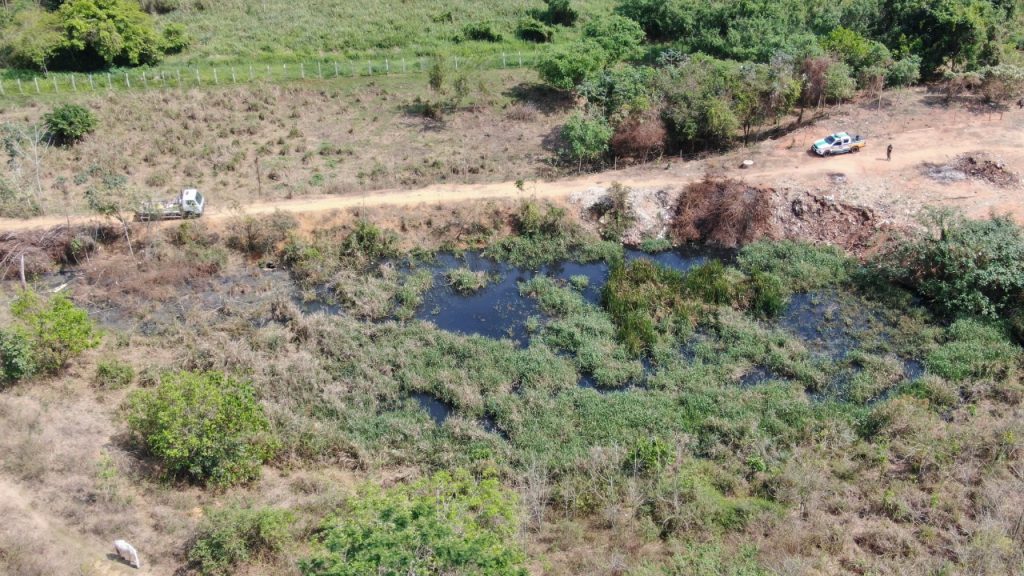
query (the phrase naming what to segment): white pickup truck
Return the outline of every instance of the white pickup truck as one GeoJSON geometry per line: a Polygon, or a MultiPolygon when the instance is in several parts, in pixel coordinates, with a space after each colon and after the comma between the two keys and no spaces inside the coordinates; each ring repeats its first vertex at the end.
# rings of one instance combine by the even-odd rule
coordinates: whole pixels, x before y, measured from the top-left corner
{"type": "Polygon", "coordinates": [[[855,136],[851,136],[845,132],[839,132],[831,135],[814,143],[811,147],[811,151],[820,156],[829,156],[841,154],[858,152],[866,145],[866,141],[859,135],[855,136]]]}
{"type": "Polygon", "coordinates": [[[165,201],[152,201],[144,203],[137,212],[137,219],[141,221],[173,219],[197,218],[202,216],[205,206],[205,197],[196,189],[189,188],[182,191],[176,198],[165,201]]]}

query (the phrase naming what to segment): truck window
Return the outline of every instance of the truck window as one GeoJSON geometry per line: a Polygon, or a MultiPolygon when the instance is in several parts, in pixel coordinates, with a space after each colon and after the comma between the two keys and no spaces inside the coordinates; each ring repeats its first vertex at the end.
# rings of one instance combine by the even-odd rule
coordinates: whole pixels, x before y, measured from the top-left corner
{"type": "Polygon", "coordinates": [[[200,192],[196,192],[196,202],[200,204],[203,203],[203,197],[200,192]]]}

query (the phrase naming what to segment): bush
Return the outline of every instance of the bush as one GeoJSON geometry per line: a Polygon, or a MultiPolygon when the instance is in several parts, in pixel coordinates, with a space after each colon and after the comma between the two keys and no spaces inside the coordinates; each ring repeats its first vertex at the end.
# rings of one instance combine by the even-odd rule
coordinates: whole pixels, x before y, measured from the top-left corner
{"type": "Polygon", "coordinates": [[[32,376],[36,369],[36,365],[31,342],[23,332],[16,330],[0,330],[0,384],[11,384],[25,379],[32,376]]]}
{"type": "Polygon", "coordinates": [[[807,292],[841,284],[849,280],[852,263],[838,247],[813,245],[807,243],[784,240],[775,242],[759,242],[746,246],[740,251],[737,259],[740,269],[745,273],[752,276],[762,273],[772,275],[778,278],[786,291],[797,292],[807,292]]]}
{"type": "Polygon", "coordinates": [[[644,31],[638,23],[631,19],[617,15],[609,15],[589,21],[583,30],[584,36],[591,39],[603,48],[612,63],[635,56],[645,36],[644,31]]]}
{"type": "Polygon", "coordinates": [[[496,479],[490,478],[478,481],[465,472],[457,472],[453,475],[443,472],[409,485],[399,486],[385,492],[370,484],[349,500],[339,514],[325,523],[321,540],[321,552],[299,564],[304,576],[363,576],[369,574],[470,574],[484,576],[526,576],[525,555],[515,544],[519,528],[515,495],[504,490],[496,479]]]}
{"type": "Polygon", "coordinates": [[[604,68],[609,57],[600,46],[591,40],[587,40],[579,42],[550,47],[542,56],[535,66],[542,80],[555,88],[567,91],[572,90],[581,83],[590,75],[604,68]]]}
{"type": "Polygon", "coordinates": [[[96,372],[94,377],[94,381],[99,387],[110,389],[120,389],[129,386],[135,377],[135,372],[131,365],[117,360],[102,360],[97,365],[96,372]]]}
{"type": "Polygon", "coordinates": [[[938,310],[950,316],[969,315],[999,316],[1024,299],[1024,232],[1010,217],[995,217],[985,220],[970,220],[955,212],[927,210],[922,219],[925,230],[898,243],[889,251],[874,260],[874,269],[890,281],[902,284],[915,291],[938,310]]]}
{"type": "Polygon", "coordinates": [[[503,35],[496,29],[494,24],[490,22],[479,22],[465,25],[462,30],[462,34],[463,38],[470,40],[490,42],[499,42],[503,40],[503,35]]]}
{"type": "Polygon", "coordinates": [[[52,13],[37,9],[26,9],[16,17],[10,35],[6,29],[4,46],[14,62],[41,70],[52,69],[90,70],[115,66],[135,66],[156,63],[161,57],[165,42],[156,31],[152,17],[143,12],[138,2],[130,0],[66,0],[52,13]]]}
{"type": "Polygon", "coordinates": [[[573,26],[578,18],[579,14],[572,6],[570,0],[544,0],[548,7],[544,13],[544,17],[547,22],[554,25],[573,26]]]}
{"type": "Polygon", "coordinates": [[[525,41],[539,43],[546,43],[551,41],[554,35],[554,29],[550,26],[534,18],[525,18],[518,23],[516,33],[517,37],[525,41]]]}
{"type": "Polygon", "coordinates": [[[53,374],[60,372],[70,359],[99,344],[100,336],[94,324],[85,310],[77,307],[63,294],[55,295],[47,301],[32,292],[26,291],[21,293],[11,305],[12,314],[21,322],[25,337],[30,344],[35,364],[42,372],[53,374]]]}
{"type": "Polygon", "coordinates": [[[185,27],[181,24],[174,23],[168,25],[163,29],[161,45],[164,53],[171,54],[178,54],[185,50],[191,43],[191,39],[185,27]]]}
{"type": "Polygon", "coordinates": [[[254,257],[259,257],[272,252],[288,238],[289,233],[298,227],[298,222],[292,214],[280,211],[276,211],[268,216],[244,216],[233,218],[227,225],[227,235],[226,242],[229,247],[254,257]]]}
{"type": "Polygon", "coordinates": [[[90,110],[79,105],[71,104],[66,104],[57,107],[43,117],[48,133],[58,142],[69,144],[76,143],[95,130],[98,122],[90,110]]]}
{"type": "Polygon", "coordinates": [[[358,264],[365,265],[382,259],[395,257],[399,253],[397,235],[390,231],[383,230],[367,220],[360,220],[356,222],[355,229],[343,240],[340,251],[342,259],[354,261],[358,264]]]}
{"type": "Polygon", "coordinates": [[[450,270],[446,273],[449,283],[457,292],[464,294],[470,294],[476,292],[486,287],[489,279],[486,273],[481,271],[474,271],[464,267],[461,267],[456,269],[450,270]]]}
{"type": "Polygon", "coordinates": [[[132,432],[140,438],[148,451],[161,460],[168,474],[217,485],[229,485],[256,479],[259,475],[261,465],[274,455],[277,443],[271,435],[269,422],[250,385],[219,372],[196,373],[182,372],[164,377],[155,389],[134,391],[129,397],[127,422],[132,432]]]}
{"type": "Polygon", "coordinates": [[[569,160],[580,164],[594,162],[601,159],[608,152],[610,140],[613,134],[613,129],[605,118],[598,116],[589,116],[579,113],[574,113],[567,121],[562,130],[562,137],[564,141],[563,155],[569,160]]]}
{"type": "Polygon", "coordinates": [[[634,471],[638,473],[653,474],[659,473],[673,461],[674,455],[671,445],[659,438],[653,437],[639,439],[635,441],[626,458],[625,467],[627,471],[634,471]]]}
{"type": "Polygon", "coordinates": [[[295,521],[294,515],[289,511],[270,508],[253,508],[234,505],[218,510],[210,510],[204,521],[199,527],[188,551],[188,559],[203,576],[225,576],[236,573],[239,566],[253,560],[266,561],[278,558],[293,541],[291,527],[295,521]]]}

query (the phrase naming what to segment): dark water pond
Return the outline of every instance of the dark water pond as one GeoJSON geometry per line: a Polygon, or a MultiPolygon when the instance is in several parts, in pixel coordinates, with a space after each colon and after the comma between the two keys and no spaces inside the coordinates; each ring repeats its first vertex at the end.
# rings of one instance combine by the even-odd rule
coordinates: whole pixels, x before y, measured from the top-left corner
{"type": "Polygon", "coordinates": [[[425,393],[418,392],[410,395],[429,415],[438,426],[442,425],[450,417],[454,410],[452,406],[437,399],[430,395],[425,393]]]}

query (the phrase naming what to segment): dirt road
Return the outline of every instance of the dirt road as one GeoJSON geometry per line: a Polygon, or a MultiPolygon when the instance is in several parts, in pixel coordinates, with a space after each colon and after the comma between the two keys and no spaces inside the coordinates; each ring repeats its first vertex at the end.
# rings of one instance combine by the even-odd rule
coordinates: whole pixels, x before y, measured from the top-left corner
{"type": "MultiPolygon", "coordinates": [[[[351,195],[305,198],[248,204],[243,209],[218,206],[215,198],[211,198],[206,219],[219,220],[239,214],[264,214],[278,210],[289,212],[326,214],[331,211],[365,207],[447,204],[480,199],[513,198],[567,199],[573,193],[618,182],[634,188],[662,189],[679,187],[710,174],[740,178],[754,185],[780,189],[809,190],[840,196],[844,201],[868,205],[895,215],[909,215],[925,205],[957,206],[973,216],[984,216],[993,211],[1012,214],[1024,223],[1024,201],[1020,188],[1009,190],[978,181],[935,182],[921,172],[923,163],[946,163],[962,153],[981,151],[1002,159],[1010,170],[1024,170],[1024,114],[1014,112],[1004,115],[977,115],[949,109],[922,107],[917,117],[894,119],[868,109],[854,109],[783,137],[702,161],[665,160],[643,166],[548,182],[527,182],[521,190],[512,182],[481,184],[439,184],[416,190],[391,189],[351,195]],[[832,158],[819,158],[806,152],[811,142],[833,131],[852,130],[854,126],[869,139],[865,152],[832,158]],[[738,169],[740,161],[749,158],[756,162],[751,170],[738,169]],[[887,144],[895,146],[891,162],[884,157],[887,144]]],[[[22,220],[0,219],[0,231],[45,228],[64,224],[67,220],[61,215],[22,220]]],[[[72,223],[81,223],[95,217],[71,216],[72,223]]]]}

